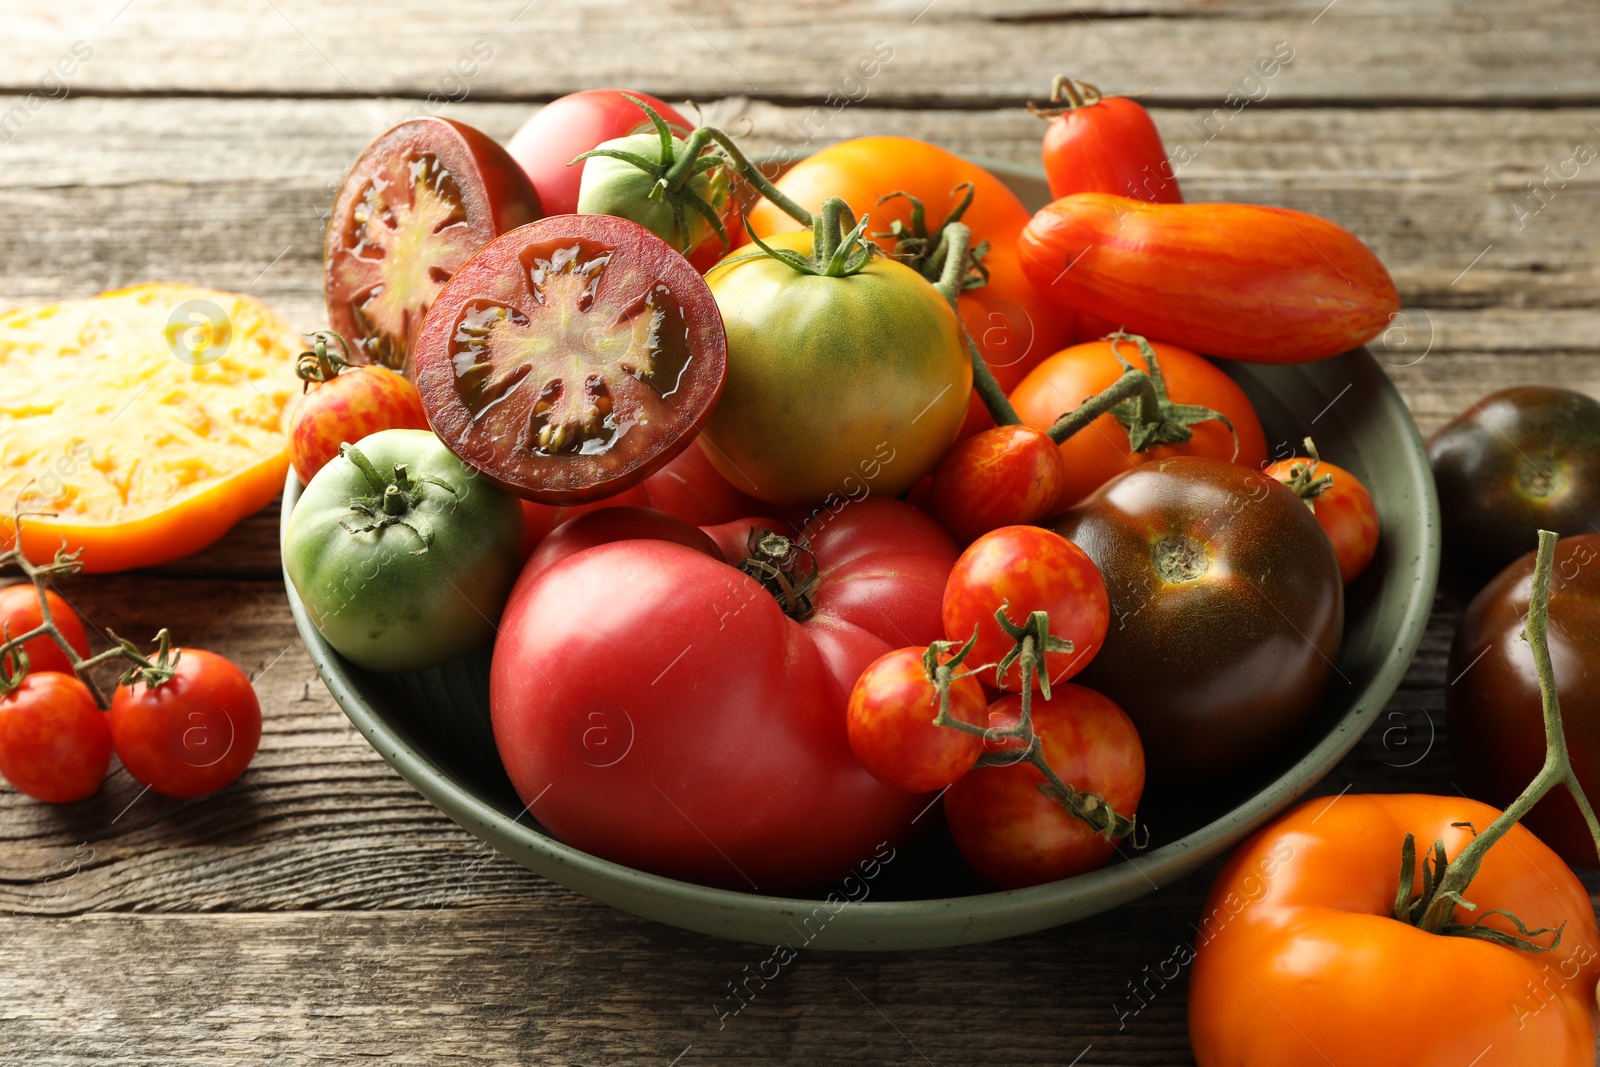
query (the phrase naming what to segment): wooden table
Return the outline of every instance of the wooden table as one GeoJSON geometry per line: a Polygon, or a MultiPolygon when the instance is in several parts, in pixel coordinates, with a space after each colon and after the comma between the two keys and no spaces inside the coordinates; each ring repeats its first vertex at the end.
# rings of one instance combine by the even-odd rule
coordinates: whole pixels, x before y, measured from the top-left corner
{"type": "MultiPolygon", "coordinates": [[[[1034,161],[1042,127],[1020,107],[1061,71],[1147,97],[1192,198],[1267,202],[1326,214],[1361,235],[1391,267],[1408,310],[1377,346],[1425,432],[1494,386],[1557,381],[1600,395],[1600,65],[1600,11],[1563,0],[1003,0],[974,15],[952,0],[759,3],[494,0],[366,5],[347,0],[39,0],[10,2],[0,18],[0,307],[81,295],[145,280],[178,280],[256,293],[309,330],[323,324],[318,272],[324,215],[347,168],[370,138],[408,114],[438,110],[506,139],[537,103],[580,87],[620,84],[695,102],[757,152],[882,132],[921,136],[966,154],[1034,161]],[[893,58],[865,85],[849,73],[877,45],[893,58]],[[1251,72],[1273,52],[1293,55],[1271,79],[1251,72]]],[[[93,800],[55,809],[0,791],[0,1060],[6,1063],[487,1063],[919,1063],[1188,1064],[1184,981],[1150,982],[1148,973],[1190,935],[1211,870],[1108,915],[1033,937],[946,951],[873,955],[807,953],[723,1026],[712,1006],[767,950],[659,927],[575,896],[492,853],[426,803],[356,734],[325,692],[292,628],[278,570],[274,514],[259,515],[200,556],[152,573],[76,580],[66,588],[95,625],[141,635],[169,624],[181,640],[223,651],[254,674],[266,730],[253,768],[225,794],[186,803],[146,794],[118,768],[93,800]]],[[[1403,686],[1374,730],[1321,789],[1452,791],[1454,770],[1443,729],[1444,657],[1456,615],[1441,608],[1403,686]]]]}

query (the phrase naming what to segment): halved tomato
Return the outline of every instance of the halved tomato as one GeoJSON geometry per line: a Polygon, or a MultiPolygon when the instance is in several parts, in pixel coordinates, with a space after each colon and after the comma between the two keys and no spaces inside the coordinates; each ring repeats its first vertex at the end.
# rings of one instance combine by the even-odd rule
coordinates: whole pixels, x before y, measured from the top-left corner
{"type": "Polygon", "coordinates": [[[417,383],[432,428],[458,455],[495,483],[530,500],[563,505],[612,495],[640,481],[678,455],[693,439],[721,392],[728,360],[721,315],[704,280],[684,258],[647,228],[607,215],[550,217],[501,236],[465,265],[441,291],[418,339],[417,383]]]}
{"type": "Polygon", "coordinates": [[[538,196],[520,166],[497,144],[475,128],[432,115],[404,122],[382,135],[365,150],[343,184],[335,202],[325,243],[324,286],[329,326],[352,343],[358,358],[412,375],[412,349],[427,310],[448,278],[497,235],[536,219],[542,214],[538,196]]]}

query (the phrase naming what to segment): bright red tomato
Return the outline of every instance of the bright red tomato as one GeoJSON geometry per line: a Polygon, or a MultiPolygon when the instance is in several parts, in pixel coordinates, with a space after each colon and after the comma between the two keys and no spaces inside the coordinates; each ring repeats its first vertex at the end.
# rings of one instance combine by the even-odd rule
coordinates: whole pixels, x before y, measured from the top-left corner
{"type": "Polygon", "coordinates": [[[994,428],[957,442],[949,451],[934,472],[928,503],[929,510],[961,544],[967,544],[983,534],[1004,526],[1034,524],[1057,511],[1070,477],[1059,447],[1042,431],[1028,426],[1010,425],[994,428]]]}
{"type": "MultiPolygon", "coordinates": [[[[981,736],[934,724],[940,707],[937,687],[929,677],[923,659],[926,648],[913,646],[892,651],[870,664],[857,680],[847,706],[847,729],[852,752],[878,781],[915,794],[943,789],[971,770],[982,752],[984,742],[981,736]]],[[[979,683],[972,677],[953,678],[950,688],[950,715],[974,726],[985,726],[987,700],[979,683]]]]}
{"type": "Polygon", "coordinates": [[[0,697],[0,774],[20,792],[44,802],[63,803],[84,799],[96,792],[105,776],[112,752],[112,739],[105,713],[101,712],[87,687],[73,675],[50,672],[32,672],[12,691],[0,697]]]}
{"type": "Polygon", "coordinates": [[[1096,87],[1060,78],[1051,102],[1066,107],[1053,117],[1044,136],[1041,154],[1053,199],[1081,192],[1111,193],[1152,202],[1181,203],[1183,198],[1159,134],[1148,112],[1134,98],[1102,95],[1096,87]]]}
{"type": "Polygon", "coordinates": [[[291,463],[302,483],[307,483],[329,462],[338,455],[340,443],[354,444],[380,430],[403,428],[425,430],[429,428],[416,387],[403,376],[380,366],[348,367],[329,380],[308,390],[295,405],[290,416],[289,430],[291,463]]]}
{"type": "MultiPolygon", "coordinates": [[[[1227,416],[1233,431],[1221,421],[1202,421],[1189,427],[1192,437],[1183,444],[1154,444],[1143,451],[1133,451],[1127,427],[1115,412],[1106,413],[1060,444],[1069,479],[1059,504],[1065,508],[1077,503],[1111,478],[1142,463],[1177,455],[1200,455],[1250,466],[1264,465],[1267,459],[1265,437],[1259,418],[1244,391],[1212,363],[1190,351],[1170,344],[1152,343],[1169,399],[1175,404],[1204,406],[1227,416]]],[[[1148,365],[1135,342],[1102,340],[1073,346],[1048,357],[1011,393],[1011,401],[1025,424],[1047,431],[1063,416],[1112,385],[1124,374],[1118,353],[1137,369],[1148,371],[1148,365]]]]}
{"type": "Polygon", "coordinates": [[[768,892],[816,886],[839,876],[885,841],[903,840],[926,799],[882,784],[863,768],[850,749],[844,715],[849,691],[866,666],[895,646],[939,637],[938,599],[957,550],[933,520],[904,502],[873,497],[814,521],[807,534],[821,578],[809,595],[789,600],[707,552],[662,540],[633,539],[592,546],[528,572],[513,592],[502,620],[491,669],[490,702],[496,740],[511,781],[538,821],[567,844],[632,867],[707,884],[768,892]]]}
{"type": "MultiPolygon", "coordinates": [[[[971,666],[998,663],[1017,643],[1000,628],[994,613],[1004,605],[1007,618],[1017,626],[1025,624],[1033,611],[1048,611],[1051,635],[1073,642],[1074,652],[1047,652],[1044,659],[1051,685],[1067,680],[1089,664],[1105,641],[1110,615],[1106,586],[1096,565],[1082,549],[1058,534],[1031,525],[999,528],[978,538],[962,554],[950,575],[941,608],[946,639],[961,645],[977,633],[977,642],[967,661],[971,666]]],[[[982,672],[983,683],[1013,692],[1022,689],[1021,667],[1014,663],[998,681],[992,669],[982,672]]]]}
{"type": "MultiPolygon", "coordinates": [[[[1029,762],[1008,765],[977,768],[953,783],[943,800],[950,831],[961,853],[979,874],[1002,888],[1017,888],[1065,878],[1102,867],[1118,847],[1038,789],[1047,779],[1029,762]]],[[[1053,687],[1050,701],[1036,694],[1031,705],[1032,728],[1041,741],[1044,757],[1058,777],[1080,793],[1094,793],[1120,815],[1133,818],[1144,787],[1144,763],[1140,739],[1131,721],[1111,700],[1092,690],[1071,683],[1053,687]]],[[[1021,696],[1005,695],[989,707],[989,726],[1002,729],[1016,726],[1021,713],[1021,696]]]]}
{"type": "Polygon", "coordinates": [[[111,734],[119,758],[132,777],[158,793],[180,799],[216,793],[234,781],[250,763],[260,742],[261,720],[259,702],[248,677],[229,660],[204,650],[182,649],[172,679],[151,689],[143,680],[117,687],[109,714],[111,734]]]}
{"type": "Polygon", "coordinates": [[[1304,498],[1335,548],[1343,582],[1347,586],[1361,576],[1375,555],[1379,537],[1379,519],[1375,503],[1368,490],[1353,474],[1328,461],[1293,458],[1274,462],[1264,470],[1267,476],[1281,481],[1304,498]],[[1308,471],[1304,478],[1296,480],[1296,468],[1308,471]],[[1315,484],[1324,477],[1331,478],[1330,482],[1321,485],[1315,484]]]}
{"type": "MultiPolygon", "coordinates": [[[[37,591],[31,583],[25,582],[0,589],[0,626],[9,637],[17,637],[38,627],[43,622],[37,591]]],[[[53,591],[46,590],[46,595],[53,621],[71,646],[81,658],[89,657],[89,645],[80,617],[65,600],[53,591]]],[[[72,673],[72,663],[51,637],[45,635],[26,642],[22,647],[32,671],[72,673]]]]}
{"type": "Polygon", "coordinates": [[[522,167],[548,215],[575,214],[582,176],[588,160],[572,165],[573,159],[609,140],[652,129],[644,110],[625,98],[624,93],[644,101],[681,135],[692,131],[693,127],[678,111],[654,96],[633,90],[593,89],[569,94],[544,105],[519,128],[506,145],[507,152],[522,167]]]}

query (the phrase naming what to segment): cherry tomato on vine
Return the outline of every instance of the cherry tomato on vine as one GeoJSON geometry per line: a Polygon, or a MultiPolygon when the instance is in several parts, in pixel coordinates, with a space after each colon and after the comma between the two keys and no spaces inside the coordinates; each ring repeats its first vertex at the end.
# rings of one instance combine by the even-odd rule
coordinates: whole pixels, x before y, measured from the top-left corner
{"type": "Polygon", "coordinates": [[[551,504],[570,504],[614,495],[660,469],[692,442],[722,391],[728,363],[728,346],[720,314],[704,279],[661,239],[635,223],[609,216],[565,214],[524,226],[488,244],[444,286],[417,342],[417,384],[433,429],[459,457],[491,481],[524,498],[551,504]]]}
{"type": "MultiPolygon", "coordinates": [[[[1049,634],[1073,642],[1073,652],[1046,651],[1044,663],[1051,685],[1064,681],[1090,665],[1104,642],[1111,617],[1105,582],[1087,552],[1060,535],[1036,526],[1003,527],[978,537],[960,556],[945,587],[942,615],[946,638],[960,646],[977,634],[977,642],[966,661],[973,666],[997,663],[1018,643],[1001,629],[994,613],[1004,605],[1008,621],[1021,627],[1035,610],[1049,612],[1049,634]]],[[[1010,691],[1022,689],[1021,663],[1013,663],[1001,679],[992,667],[979,675],[985,684],[1010,691]]]]}
{"type": "MultiPolygon", "coordinates": [[[[971,770],[983,750],[983,737],[933,723],[939,711],[939,693],[924,664],[925,648],[909,647],[887,653],[865,668],[853,687],[846,713],[850,745],[858,760],[878,781],[912,793],[930,792],[944,788],[971,770]]],[[[975,677],[953,678],[950,687],[950,716],[960,721],[979,727],[986,726],[986,697],[975,677]]]]}
{"type": "Polygon", "coordinates": [[[519,128],[505,146],[508,153],[526,173],[547,215],[576,214],[581,182],[590,160],[572,163],[575,158],[607,141],[652,129],[645,112],[625,96],[643,100],[680,134],[689,132],[694,128],[678,111],[654,96],[633,90],[593,89],[569,94],[544,105],[519,128]]]}
{"type": "Polygon", "coordinates": [[[17,790],[37,800],[58,804],[84,799],[96,792],[105,776],[112,752],[112,736],[105,714],[98,707],[86,685],[69,673],[29,672],[15,688],[0,697],[0,774],[17,790]]]}
{"type": "Polygon", "coordinates": [[[1366,570],[1376,552],[1379,536],[1379,520],[1376,506],[1368,490],[1355,476],[1339,466],[1319,459],[1285,459],[1272,463],[1265,470],[1266,475],[1283,482],[1305,500],[1334,547],[1344,584],[1350,585],[1366,570]]]}
{"type": "Polygon", "coordinates": [[[1053,199],[1081,192],[1104,192],[1151,202],[1182,203],[1182,194],[1160,136],[1147,110],[1134,99],[1123,96],[1103,96],[1095,86],[1058,76],[1051,101],[1054,108],[1035,112],[1051,119],[1044,136],[1041,153],[1053,199]]]}
{"type": "Polygon", "coordinates": [[[934,472],[927,508],[961,544],[968,544],[982,534],[1006,526],[1034,524],[1055,513],[1061,502],[1070,477],[1060,449],[1043,431],[1026,426],[1012,425],[994,428],[957,442],[947,453],[934,472]]]}
{"type": "MultiPolygon", "coordinates": [[[[947,822],[958,849],[979,874],[1002,888],[1017,888],[1056,880],[1099,868],[1112,856],[1118,846],[1039,789],[1047,780],[1033,764],[1022,763],[974,768],[951,786],[944,799],[947,822]]],[[[1144,761],[1139,735],[1126,715],[1104,695],[1073,683],[1053,686],[1049,701],[1036,693],[1031,704],[1031,724],[1040,741],[1044,758],[1063,782],[1094,797],[1120,815],[1133,818],[1144,788],[1144,761]]],[[[989,727],[1002,729],[1015,726],[1021,714],[1021,697],[1008,693],[989,707],[989,727]]]]}
{"type": "MultiPolygon", "coordinates": [[[[1452,859],[1501,812],[1461,797],[1348,794],[1305,802],[1235,850],[1214,882],[1199,924],[1188,993],[1189,1034],[1199,1067],[1280,1067],[1287,1064],[1590,1067],[1595,1061],[1595,987],[1600,975],[1600,934],[1587,890],[1553,852],[1520,824],[1489,850],[1465,894],[1476,909],[1456,908],[1453,921],[1466,926],[1478,919],[1498,932],[1517,932],[1502,912],[1512,913],[1547,946],[1555,929],[1563,928],[1559,944],[1541,953],[1470,937],[1431,933],[1395,917],[1403,839],[1412,833],[1420,856],[1438,840],[1452,859]]],[[[1419,870],[1413,891],[1424,889],[1419,870]]]]}
{"type": "Polygon", "coordinates": [[[379,364],[412,376],[414,345],[425,316],[444,283],[481,248],[498,235],[540,217],[540,201],[518,164],[497,144],[475,128],[450,120],[432,116],[408,120],[384,133],[365,150],[343,184],[334,205],[325,243],[324,286],[329,327],[352,343],[362,361],[379,364]]]}
{"type": "Polygon", "coordinates": [[[117,687],[109,711],[111,737],[120,760],[133,778],[159,794],[179,798],[199,797],[217,792],[233,782],[249,764],[258,747],[262,723],[259,702],[248,677],[226,658],[203,650],[177,649],[172,678],[153,687],[141,679],[117,687]]]}
{"type": "MultiPolygon", "coordinates": [[[[31,582],[25,582],[0,589],[0,630],[13,639],[38,627],[43,622],[37,590],[31,582]]],[[[89,657],[89,647],[84,627],[75,610],[60,596],[51,589],[45,592],[53,621],[80,658],[89,657]]],[[[21,645],[33,672],[51,672],[72,673],[72,663],[51,637],[46,634],[21,645]]]]}
{"type": "Polygon", "coordinates": [[[315,371],[307,370],[309,387],[292,408],[288,427],[291,463],[302,483],[307,485],[324,466],[339,454],[340,443],[355,443],[370,435],[386,429],[429,429],[417,387],[401,375],[379,366],[342,366],[326,353],[325,339],[319,338],[320,352],[302,355],[303,365],[309,355],[317,362],[315,371]]]}
{"type": "MultiPolygon", "coordinates": [[[[1129,428],[1134,412],[1122,407],[1106,413],[1061,443],[1060,447],[1068,479],[1059,502],[1063,508],[1077,503],[1111,478],[1138,465],[1171,456],[1200,455],[1255,467],[1268,459],[1265,437],[1259,418],[1244,391],[1215,365],[1190,350],[1167,344],[1151,343],[1167,394],[1173,404],[1204,406],[1226,417],[1228,421],[1206,420],[1188,425],[1189,439],[1181,443],[1161,443],[1159,438],[1142,451],[1133,450],[1129,428]]],[[[1043,360],[1012,392],[1010,398],[1020,418],[1028,425],[1046,432],[1063,416],[1114,384],[1125,372],[1118,355],[1139,370],[1149,371],[1148,360],[1131,340],[1099,340],[1066,348],[1043,360]]]]}

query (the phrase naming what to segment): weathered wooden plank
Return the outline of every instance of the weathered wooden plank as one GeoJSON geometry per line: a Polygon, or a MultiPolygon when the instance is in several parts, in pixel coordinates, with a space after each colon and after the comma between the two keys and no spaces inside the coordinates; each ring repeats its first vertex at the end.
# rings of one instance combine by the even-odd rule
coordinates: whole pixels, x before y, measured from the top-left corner
{"type": "Polygon", "coordinates": [[[1274,101],[1593,102],[1600,94],[1600,73],[1590,60],[1596,16],[1581,6],[1492,0],[1470,5],[1434,0],[1395,5],[1347,0],[1207,5],[1194,0],[970,5],[924,0],[736,4],[722,0],[643,5],[594,0],[556,4],[468,0],[445,9],[417,0],[397,0],[378,15],[362,3],[297,0],[219,7],[196,0],[69,0],[12,14],[0,48],[7,85],[43,93],[62,91],[48,75],[65,55],[66,84],[78,92],[385,95],[450,94],[463,82],[484,98],[547,99],[578,86],[630,83],[652,91],[708,97],[738,92],[781,101],[819,101],[827,92],[860,94],[856,66],[876,48],[894,58],[866,85],[874,102],[983,106],[1041,93],[1065,61],[1089,79],[1182,105],[1219,101],[1283,41],[1294,51],[1294,65],[1272,88],[1274,101]],[[77,40],[91,53],[73,68],[71,48],[77,40]]]}

